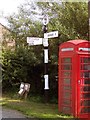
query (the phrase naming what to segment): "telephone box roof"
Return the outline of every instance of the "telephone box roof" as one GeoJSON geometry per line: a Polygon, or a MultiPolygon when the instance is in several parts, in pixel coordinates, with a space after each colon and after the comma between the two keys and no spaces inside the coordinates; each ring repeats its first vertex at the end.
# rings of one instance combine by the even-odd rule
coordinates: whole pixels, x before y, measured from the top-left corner
{"type": "Polygon", "coordinates": [[[68,42],[76,45],[84,42],[89,42],[86,40],[79,39],[75,40],[70,40],[66,42],[68,42]]]}

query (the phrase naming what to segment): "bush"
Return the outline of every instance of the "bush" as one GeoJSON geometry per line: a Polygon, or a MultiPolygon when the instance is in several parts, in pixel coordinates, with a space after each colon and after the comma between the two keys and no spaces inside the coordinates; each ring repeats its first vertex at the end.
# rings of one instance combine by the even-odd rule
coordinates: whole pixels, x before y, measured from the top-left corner
{"type": "MultiPolygon", "coordinates": [[[[33,61],[33,57],[30,52],[28,55],[28,49],[19,48],[19,49],[16,50],[18,51],[10,51],[8,50],[3,52],[3,59],[2,70],[3,68],[2,77],[2,87],[3,91],[9,91],[9,90],[14,88],[15,85],[20,85],[21,82],[27,82],[31,84],[30,93],[32,93],[34,95],[43,95],[44,93],[44,63],[40,62],[42,63],[36,62],[36,64],[34,59],[33,61]]],[[[49,71],[48,69],[49,74],[50,90],[50,99],[54,99],[57,98],[57,82],[55,76],[57,72],[57,66],[55,65],[49,64],[49,71]]]]}

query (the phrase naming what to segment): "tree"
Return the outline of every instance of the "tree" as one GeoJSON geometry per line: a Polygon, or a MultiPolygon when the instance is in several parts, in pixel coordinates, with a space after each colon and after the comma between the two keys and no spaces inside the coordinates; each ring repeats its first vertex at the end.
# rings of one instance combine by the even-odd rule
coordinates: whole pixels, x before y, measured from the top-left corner
{"type": "MultiPolygon", "coordinates": [[[[11,16],[8,17],[8,20],[10,24],[10,27],[13,32],[12,36],[16,39],[16,42],[19,46],[23,44],[26,46],[26,38],[27,36],[36,37],[43,37],[42,24],[42,17],[40,17],[44,14],[48,14],[49,16],[48,32],[55,31],[53,30],[58,30],[59,32],[59,37],[52,40],[51,39],[49,43],[50,45],[50,50],[53,51],[53,56],[51,52],[50,51],[51,60],[53,63],[57,63],[54,61],[57,61],[57,55],[56,55],[58,50],[57,47],[58,44],[68,40],[75,39],[88,39],[88,10],[87,3],[79,2],[77,2],[53,3],[47,2],[46,3],[41,2],[35,3],[36,2],[31,3],[30,1],[26,3],[24,3],[26,4],[19,7],[19,11],[17,15],[15,14],[11,16]]],[[[38,46],[39,50],[43,48],[38,46]]],[[[33,47],[35,52],[36,47],[33,47]]],[[[36,55],[38,55],[37,53],[36,55]]],[[[41,55],[42,57],[42,54],[41,55]]]]}
{"type": "Polygon", "coordinates": [[[77,38],[85,39],[89,39],[87,38],[88,30],[88,4],[84,2],[63,2],[65,3],[61,2],[63,3],[52,3],[51,7],[49,4],[50,3],[39,3],[39,7],[40,7],[44,10],[46,9],[47,10],[46,13],[47,14],[49,15],[49,19],[50,19],[48,27],[49,31],[56,30],[58,30],[61,35],[60,37],[62,41],[66,41],[70,39],[79,39],[77,38]]]}
{"type": "Polygon", "coordinates": [[[52,40],[52,38],[49,42],[50,46],[50,51],[54,51],[52,52],[50,52],[51,60],[52,61],[54,62],[52,63],[58,63],[54,61],[57,61],[58,44],[62,44],[61,43],[69,40],[78,39],[88,39],[88,4],[83,2],[73,2],[57,3],[52,3],[51,7],[49,4],[50,3],[42,3],[44,2],[40,3],[42,2],[38,3],[39,7],[47,11],[45,11],[49,16],[48,32],[51,31],[58,30],[59,32],[59,37],[52,40]]]}
{"type": "MultiPolygon", "coordinates": [[[[42,49],[43,51],[43,47],[41,46],[28,46],[26,42],[26,38],[27,36],[34,37],[43,37],[42,24],[42,17],[41,17],[44,13],[44,11],[46,15],[47,13],[49,17],[48,32],[49,32],[57,30],[59,31],[59,35],[58,38],[54,38],[49,40],[49,46],[50,44],[49,51],[49,55],[51,60],[51,64],[49,64],[50,69],[49,70],[51,78],[50,79],[52,89],[54,85],[51,83],[55,83],[55,76],[57,73],[58,52],[58,45],[62,43],[63,42],[74,39],[88,39],[87,35],[88,33],[88,14],[87,9],[88,11],[87,3],[80,2],[82,3],[77,2],[69,3],[71,2],[61,3],[51,3],[51,5],[50,6],[50,2],[40,2],[32,4],[33,3],[28,2],[28,3],[22,6],[20,6],[18,13],[19,14],[13,14],[12,16],[8,16],[8,18],[9,26],[12,32],[11,34],[14,39],[16,40],[17,50],[15,54],[17,59],[19,62],[22,69],[21,74],[21,76],[19,76],[17,68],[14,68],[15,74],[21,78],[21,79],[26,78],[28,77],[28,73],[23,74],[26,69],[28,69],[30,73],[30,68],[33,68],[33,71],[31,72],[33,75],[36,69],[37,71],[36,67],[41,65],[40,74],[39,72],[40,76],[43,72],[42,67],[43,59],[42,61],[43,54],[42,49]]],[[[37,73],[34,79],[33,77],[33,80],[40,78],[41,77],[36,77],[38,76],[37,73]]],[[[14,64],[13,62],[13,66],[17,63],[15,62],[14,64]]],[[[15,57],[13,53],[13,58],[15,57]]]]}

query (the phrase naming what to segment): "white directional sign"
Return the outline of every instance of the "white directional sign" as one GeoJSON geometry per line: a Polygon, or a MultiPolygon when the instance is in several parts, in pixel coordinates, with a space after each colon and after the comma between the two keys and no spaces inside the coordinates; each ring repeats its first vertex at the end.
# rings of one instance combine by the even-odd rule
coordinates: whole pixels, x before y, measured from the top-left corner
{"type": "Polygon", "coordinates": [[[35,45],[41,45],[42,43],[43,38],[31,37],[27,37],[27,44],[28,42],[30,46],[35,45]]]}
{"type": "Polygon", "coordinates": [[[44,33],[44,38],[51,38],[58,37],[58,31],[52,31],[54,32],[44,33]]]}

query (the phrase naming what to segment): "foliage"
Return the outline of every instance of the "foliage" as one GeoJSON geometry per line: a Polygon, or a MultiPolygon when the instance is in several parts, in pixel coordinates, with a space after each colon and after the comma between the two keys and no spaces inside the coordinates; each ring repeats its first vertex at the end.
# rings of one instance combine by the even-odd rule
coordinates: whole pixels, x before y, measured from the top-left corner
{"type": "Polygon", "coordinates": [[[19,83],[23,81],[24,82],[29,82],[29,80],[33,73],[32,72],[32,68],[34,67],[31,67],[36,65],[34,64],[39,64],[40,60],[39,62],[38,60],[32,52],[29,52],[33,49],[29,49],[25,48],[27,49],[24,48],[24,49],[21,47],[19,47],[16,51],[12,51],[8,50],[3,52],[2,57],[3,55],[3,66],[2,64],[3,72],[2,76],[3,82],[3,87],[9,88],[8,86],[12,87],[11,86],[11,85],[19,83]]]}
{"type": "Polygon", "coordinates": [[[8,17],[9,26],[12,32],[11,33],[12,38],[15,39],[16,43],[16,50],[12,52],[11,51],[7,51],[3,52],[3,82],[4,86],[6,86],[13,83],[19,83],[22,81],[31,83],[32,89],[31,88],[32,93],[42,93],[43,95],[43,86],[44,82],[43,73],[44,69],[43,62],[43,47],[41,46],[29,46],[26,42],[26,40],[27,36],[34,37],[43,37],[43,32],[42,28],[43,26],[41,20],[42,22],[42,17],[40,17],[44,14],[48,14],[49,18],[48,31],[49,32],[57,30],[59,31],[59,35],[58,38],[49,39],[49,61],[50,88],[50,92],[51,96],[55,94],[57,94],[57,82],[55,79],[56,74],[57,76],[58,51],[58,45],[62,43],[63,42],[74,39],[89,39],[87,38],[88,30],[88,16],[87,3],[80,2],[76,2],[70,3],[72,2],[58,3],[41,2],[35,3],[28,2],[22,6],[19,7],[19,10],[17,14],[14,14],[8,17]]]}
{"type": "MultiPolygon", "coordinates": [[[[74,39],[88,39],[88,7],[87,3],[79,2],[63,2],[58,3],[52,2],[54,3],[46,2],[36,2],[38,3],[28,1],[23,5],[19,7],[19,9],[18,14],[13,14],[13,15],[8,17],[9,25],[10,23],[10,28],[13,32],[13,34],[11,34],[14,38],[15,39],[18,46],[22,45],[24,46],[28,45],[26,44],[26,40],[27,36],[34,37],[43,37],[43,33],[42,26],[43,28],[42,21],[42,17],[44,14],[48,14],[49,18],[48,31],[49,32],[53,31],[58,30],[59,34],[58,38],[54,38],[49,40],[50,48],[50,53],[49,53],[52,65],[53,64],[57,64],[58,49],[58,45],[62,43],[63,42],[74,39]]],[[[38,55],[36,52],[37,47],[33,47],[35,53],[34,54],[38,55]]],[[[40,51],[40,48],[42,51],[42,47],[38,47],[40,51]]],[[[42,52],[40,53],[38,54],[42,56],[42,52]]]]}
{"type": "Polygon", "coordinates": [[[49,17],[48,32],[49,32],[53,31],[58,30],[59,34],[58,38],[54,38],[49,40],[50,48],[50,53],[49,51],[51,61],[53,64],[57,64],[58,56],[58,45],[69,40],[78,39],[87,39],[88,41],[88,4],[83,2],[71,2],[55,3],[53,2],[51,6],[49,4],[51,3],[45,3],[41,2],[37,4],[40,5],[38,6],[44,10],[46,10],[45,13],[46,15],[47,13],[49,17]]]}
{"type": "Polygon", "coordinates": [[[61,23],[61,28],[63,27],[64,30],[62,32],[66,35],[68,39],[87,39],[88,29],[88,13],[87,8],[88,8],[87,4],[82,2],[81,3],[77,3],[73,2],[75,3],[66,3],[62,6],[65,8],[61,10],[63,14],[60,14],[59,12],[59,20],[61,23]]]}
{"type": "Polygon", "coordinates": [[[42,2],[38,3],[41,8],[46,9],[46,13],[44,13],[49,15],[49,23],[48,27],[49,31],[58,30],[60,35],[62,36],[59,36],[61,40],[61,42],[66,41],[72,39],[79,39],[77,38],[85,39],[89,39],[87,38],[88,30],[88,4],[84,2],[67,2],[57,3],[53,2],[51,6],[49,4],[51,3],[40,3],[42,2]]]}

